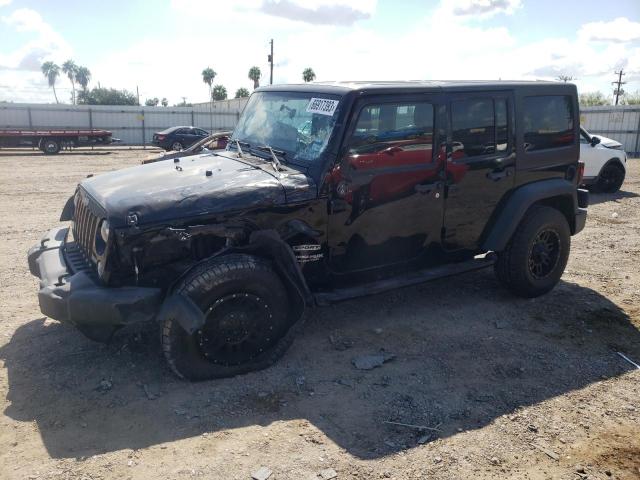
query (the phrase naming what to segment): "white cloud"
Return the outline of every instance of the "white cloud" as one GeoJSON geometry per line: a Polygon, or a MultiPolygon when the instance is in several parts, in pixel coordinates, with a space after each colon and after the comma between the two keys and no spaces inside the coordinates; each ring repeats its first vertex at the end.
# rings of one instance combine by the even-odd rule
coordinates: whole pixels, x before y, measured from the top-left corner
{"type": "Polygon", "coordinates": [[[0,0],[0,7],[8,6],[8,5],[12,3],[12,0],[0,0]]]}
{"type": "MultiPolygon", "coordinates": [[[[62,36],[46,23],[37,11],[25,8],[15,10],[11,14],[0,17],[0,22],[4,24],[10,29],[25,34],[29,37],[28,41],[16,50],[6,53],[0,52],[0,99],[19,101],[52,101],[53,97],[45,79],[40,72],[40,66],[44,61],[49,60],[60,62],[72,56],[72,49],[62,36]]],[[[59,80],[59,99],[67,101],[66,87],[59,80]]]]}
{"type": "Polygon", "coordinates": [[[640,40],[640,22],[634,22],[624,17],[619,17],[611,21],[601,21],[588,23],[582,26],[578,32],[578,37],[587,41],[602,42],[611,42],[622,43],[636,41],[640,40]]]}
{"type": "Polygon", "coordinates": [[[316,25],[338,25],[349,26],[360,20],[365,20],[370,18],[373,10],[375,10],[375,2],[353,2],[348,4],[319,2],[305,2],[303,3],[298,0],[264,0],[260,10],[264,13],[275,16],[316,25]]]}
{"type": "MultiPolygon", "coordinates": [[[[179,103],[184,95],[189,102],[206,102],[208,90],[201,78],[201,70],[210,65],[218,74],[213,84],[224,84],[231,98],[239,87],[252,88],[252,83],[247,77],[249,68],[256,64],[262,71],[261,85],[269,82],[267,56],[270,37],[275,41],[274,83],[301,83],[303,69],[312,66],[319,80],[483,79],[552,79],[560,74],[573,75],[580,89],[608,92],[613,70],[623,66],[628,73],[628,90],[635,90],[640,80],[640,44],[593,41],[588,36],[575,34],[525,43],[518,40],[518,33],[501,26],[489,26],[474,20],[492,15],[513,13],[520,5],[520,0],[443,0],[432,14],[413,23],[414,27],[399,28],[394,35],[372,29],[368,21],[357,21],[347,28],[338,22],[325,24],[268,15],[261,11],[264,0],[239,0],[235,2],[211,2],[207,0],[172,0],[172,13],[177,25],[195,25],[188,33],[152,32],[121,50],[106,49],[96,55],[89,67],[93,75],[92,84],[134,90],[139,86],[141,99],[167,97],[171,103],[179,103]],[[214,28],[201,28],[211,18],[218,19],[214,28]]],[[[27,44],[17,51],[0,57],[0,65],[23,68],[24,79],[18,81],[18,70],[9,78],[0,69],[0,94],[5,93],[4,85],[14,84],[16,98],[34,99],[23,95],[40,86],[42,100],[51,101],[51,92],[40,72],[26,72],[45,57],[61,61],[70,57],[62,42],[53,48],[27,44]]],[[[35,42],[50,34],[53,39],[57,35],[46,23],[32,15],[23,14],[13,18],[13,28],[32,28],[35,42]]],[[[346,0],[288,0],[306,9],[314,10],[333,5],[347,6],[346,0]]],[[[376,15],[376,1],[349,2],[355,12],[376,15]]],[[[61,78],[60,86],[65,89],[68,82],[61,78]]]]}
{"type": "Polygon", "coordinates": [[[443,0],[440,9],[449,12],[455,16],[472,16],[478,18],[487,18],[500,13],[509,15],[514,13],[517,9],[521,7],[521,0],[443,0]]]}

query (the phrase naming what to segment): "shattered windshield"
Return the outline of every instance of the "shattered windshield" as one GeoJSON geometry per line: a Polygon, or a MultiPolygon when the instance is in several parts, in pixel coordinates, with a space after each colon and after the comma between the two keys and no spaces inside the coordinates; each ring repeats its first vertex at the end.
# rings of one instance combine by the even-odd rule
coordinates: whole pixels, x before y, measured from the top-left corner
{"type": "Polygon", "coordinates": [[[236,140],[249,145],[253,154],[255,148],[266,146],[278,151],[284,152],[284,162],[309,163],[317,159],[326,148],[336,121],[339,96],[316,93],[286,92],[256,92],[250,98],[230,141],[230,149],[236,140]]]}

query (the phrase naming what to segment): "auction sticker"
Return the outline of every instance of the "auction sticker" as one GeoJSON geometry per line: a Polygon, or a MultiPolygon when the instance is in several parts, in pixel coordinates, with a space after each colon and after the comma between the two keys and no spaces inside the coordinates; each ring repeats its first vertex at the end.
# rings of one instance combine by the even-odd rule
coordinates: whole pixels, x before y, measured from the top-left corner
{"type": "Polygon", "coordinates": [[[327,99],[319,98],[311,98],[306,110],[306,111],[310,113],[314,113],[331,116],[333,115],[336,109],[339,102],[338,100],[327,99]]]}

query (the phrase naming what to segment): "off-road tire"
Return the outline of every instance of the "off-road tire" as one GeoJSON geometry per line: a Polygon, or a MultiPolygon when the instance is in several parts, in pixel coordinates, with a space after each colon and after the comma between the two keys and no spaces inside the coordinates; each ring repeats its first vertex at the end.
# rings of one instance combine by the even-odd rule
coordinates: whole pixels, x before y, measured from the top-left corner
{"type": "Polygon", "coordinates": [[[51,155],[59,153],[61,146],[59,141],[50,139],[43,139],[41,145],[41,150],[47,155],[51,155]]]}
{"type": "Polygon", "coordinates": [[[276,362],[286,351],[293,341],[294,332],[288,313],[289,305],[287,292],[279,277],[267,260],[241,253],[211,259],[197,267],[185,277],[175,289],[174,293],[187,296],[205,312],[213,304],[220,299],[235,295],[242,295],[246,294],[259,299],[272,314],[274,322],[268,327],[274,329],[273,344],[261,353],[258,353],[246,363],[231,365],[216,364],[206,358],[199,343],[197,332],[191,335],[186,332],[175,318],[167,318],[162,325],[162,346],[164,355],[171,369],[181,378],[196,381],[228,377],[266,368],[276,362]]]}
{"type": "Polygon", "coordinates": [[[621,166],[615,163],[610,163],[602,168],[594,187],[595,192],[611,194],[620,190],[625,178],[625,171],[621,166]]]}
{"type": "Polygon", "coordinates": [[[551,290],[559,281],[567,264],[570,248],[570,228],[564,215],[556,209],[548,206],[535,205],[527,211],[512,237],[505,250],[498,253],[498,258],[494,266],[495,274],[500,282],[516,295],[527,298],[533,298],[544,294],[551,290]],[[541,235],[547,234],[555,239],[553,243],[558,246],[557,258],[553,261],[553,266],[548,273],[542,276],[536,276],[530,265],[533,253],[533,249],[541,235]]]}

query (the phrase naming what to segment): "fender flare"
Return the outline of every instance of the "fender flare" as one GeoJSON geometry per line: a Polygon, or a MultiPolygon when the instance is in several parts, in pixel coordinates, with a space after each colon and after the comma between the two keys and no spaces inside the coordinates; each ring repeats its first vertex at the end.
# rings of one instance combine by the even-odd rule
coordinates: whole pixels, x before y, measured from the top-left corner
{"type": "Polygon", "coordinates": [[[559,178],[542,180],[523,185],[514,190],[505,201],[495,219],[490,225],[481,248],[486,251],[503,251],[529,208],[536,203],[554,197],[567,197],[571,200],[572,206],[571,215],[577,211],[577,187],[570,181],[559,178]]]}
{"type": "Polygon", "coordinates": [[[194,264],[178,278],[170,290],[171,294],[166,297],[157,315],[156,319],[161,322],[168,318],[175,318],[181,326],[187,333],[192,334],[205,324],[205,316],[196,304],[188,297],[172,292],[174,286],[194,268],[210,259],[233,253],[243,253],[262,257],[271,260],[283,282],[291,300],[289,315],[292,327],[302,316],[307,305],[311,305],[313,301],[312,295],[291,248],[278,234],[275,230],[259,230],[252,232],[246,245],[226,248],[194,264]]]}

